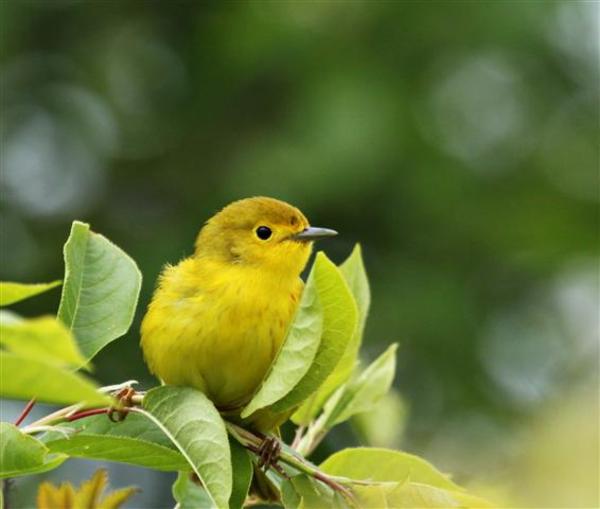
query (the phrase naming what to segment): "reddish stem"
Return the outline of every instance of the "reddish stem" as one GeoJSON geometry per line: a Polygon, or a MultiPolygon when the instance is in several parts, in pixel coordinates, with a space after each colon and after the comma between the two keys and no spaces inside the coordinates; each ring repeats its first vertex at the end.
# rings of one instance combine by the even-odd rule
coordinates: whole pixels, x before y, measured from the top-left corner
{"type": "Polygon", "coordinates": [[[26,405],[19,416],[18,417],[15,422],[15,426],[19,426],[25,419],[28,416],[36,402],[36,398],[32,398],[26,405]]]}
{"type": "Polygon", "coordinates": [[[107,408],[99,408],[95,409],[92,409],[79,412],[76,413],[67,417],[67,421],[71,422],[79,419],[95,415],[106,414],[110,410],[107,408]]]}

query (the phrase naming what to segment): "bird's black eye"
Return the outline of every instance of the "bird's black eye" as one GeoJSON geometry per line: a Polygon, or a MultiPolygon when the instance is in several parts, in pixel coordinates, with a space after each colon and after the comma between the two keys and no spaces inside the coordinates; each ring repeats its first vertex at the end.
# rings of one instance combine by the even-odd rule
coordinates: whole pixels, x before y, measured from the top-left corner
{"type": "Polygon", "coordinates": [[[270,238],[272,234],[272,232],[270,228],[266,226],[259,226],[256,230],[256,234],[260,240],[266,240],[270,238]]]}

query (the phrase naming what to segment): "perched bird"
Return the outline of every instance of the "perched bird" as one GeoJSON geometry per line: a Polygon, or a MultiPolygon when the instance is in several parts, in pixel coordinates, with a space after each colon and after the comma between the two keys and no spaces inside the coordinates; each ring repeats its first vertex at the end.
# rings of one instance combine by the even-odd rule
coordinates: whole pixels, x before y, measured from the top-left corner
{"type": "Polygon", "coordinates": [[[334,230],[312,227],[301,211],[285,202],[265,197],[254,197],[233,202],[208,220],[197,237],[194,254],[174,266],[166,266],[160,277],[157,288],[142,323],[141,344],[145,359],[151,371],[166,384],[194,387],[202,391],[223,411],[235,411],[247,403],[259,386],[279,349],[296,309],[303,286],[300,275],[310,255],[313,240],[336,235],[334,230]]]}

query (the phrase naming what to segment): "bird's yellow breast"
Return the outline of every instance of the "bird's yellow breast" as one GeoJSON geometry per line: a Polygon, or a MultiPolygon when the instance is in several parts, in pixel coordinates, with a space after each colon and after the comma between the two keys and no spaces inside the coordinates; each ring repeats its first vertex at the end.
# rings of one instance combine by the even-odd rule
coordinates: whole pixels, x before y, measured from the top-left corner
{"type": "Polygon", "coordinates": [[[297,274],[270,273],[260,268],[225,263],[199,258],[188,258],[175,266],[166,268],[142,324],[141,342],[146,360],[152,372],[168,384],[196,387],[204,392],[220,408],[236,407],[248,401],[262,380],[281,344],[294,313],[302,290],[302,282],[297,274]]]}

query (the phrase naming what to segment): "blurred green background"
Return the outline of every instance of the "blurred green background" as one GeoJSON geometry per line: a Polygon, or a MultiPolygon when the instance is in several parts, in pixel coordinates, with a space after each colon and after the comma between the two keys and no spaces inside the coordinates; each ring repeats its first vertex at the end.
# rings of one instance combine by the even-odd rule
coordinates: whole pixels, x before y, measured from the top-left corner
{"type": "MultiPolygon", "coordinates": [[[[598,507],[599,149],[598,3],[571,1],[344,2],[46,1],[0,1],[1,39],[1,278],[22,281],[48,281],[62,276],[61,248],[73,219],[86,220],[136,259],[145,279],[135,327],[96,358],[96,375],[105,384],[136,378],[146,387],[156,383],[144,367],[138,344],[138,326],[161,266],[191,253],[194,238],[203,221],[233,199],[260,194],[280,198],[301,207],[313,224],[339,229],[341,236],[319,246],[340,262],[358,241],[362,244],[374,296],[364,344],[364,358],[372,358],[393,340],[401,343],[395,394],[375,412],[333,433],[318,453],[363,442],[398,447],[422,456],[501,505],[521,507],[598,507]]],[[[113,485],[136,484],[144,488],[129,507],[170,507],[170,476],[111,465],[113,485]]],[[[31,316],[57,309],[58,291],[19,306],[16,310],[31,316]]],[[[75,461],[50,474],[53,480],[82,479],[98,465],[75,461]]],[[[29,505],[38,479],[17,483],[16,504],[29,505]]],[[[3,418],[12,419],[22,405],[4,401],[3,418]]]]}

